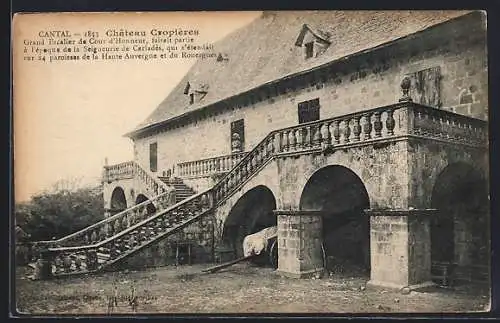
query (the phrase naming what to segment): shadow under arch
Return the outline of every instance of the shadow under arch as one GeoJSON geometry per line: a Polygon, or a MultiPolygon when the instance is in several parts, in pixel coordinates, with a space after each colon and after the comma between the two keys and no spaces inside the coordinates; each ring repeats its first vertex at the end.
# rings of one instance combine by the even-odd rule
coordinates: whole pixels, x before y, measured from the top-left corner
{"type": "Polygon", "coordinates": [[[370,207],[370,200],[365,185],[355,172],[345,166],[331,165],[322,168],[313,173],[306,183],[301,194],[299,206],[301,210],[308,210],[323,211],[323,243],[325,248],[327,269],[331,271],[343,271],[365,275],[370,273],[370,233],[369,216],[365,215],[364,210],[370,207]]]}
{"type": "Polygon", "coordinates": [[[124,190],[120,186],[116,186],[112,192],[110,204],[110,209],[111,214],[115,214],[124,210],[127,208],[127,204],[124,190]]]}
{"type": "MultiPolygon", "coordinates": [[[[144,202],[149,200],[146,196],[142,194],[138,194],[138,195],[135,202],[136,205],[144,202]]],[[[148,214],[154,214],[156,211],[156,207],[152,204],[154,203],[150,203],[146,205],[147,213],[148,214]]]]}
{"type": "MultiPolygon", "coordinates": [[[[488,183],[482,174],[472,166],[463,162],[449,164],[437,177],[432,191],[431,202],[431,207],[437,209],[437,214],[430,220],[431,246],[431,261],[433,265],[444,264],[455,266],[459,272],[468,268],[474,267],[473,271],[479,272],[489,266],[489,259],[490,255],[489,248],[489,200],[488,183]]],[[[475,280],[471,275],[468,280],[475,280]]]]}
{"type": "Polygon", "coordinates": [[[263,185],[259,185],[249,190],[241,197],[238,200],[232,208],[225,220],[222,235],[222,240],[223,244],[232,248],[235,252],[236,257],[243,257],[243,239],[248,235],[269,227],[277,225],[277,219],[273,212],[276,208],[276,200],[271,190],[267,187],[263,185]]]}

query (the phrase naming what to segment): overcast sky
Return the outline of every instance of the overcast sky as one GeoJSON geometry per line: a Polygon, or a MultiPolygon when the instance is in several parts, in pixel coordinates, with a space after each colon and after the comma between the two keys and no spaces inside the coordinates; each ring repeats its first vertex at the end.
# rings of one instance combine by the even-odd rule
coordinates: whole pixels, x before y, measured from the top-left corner
{"type": "MultiPolygon", "coordinates": [[[[183,76],[194,62],[190,60],[140,61],[129,61],[34,63],[21,61],[14,62],[14,70],[15,194],[16,201],[26,200],[35,193],[49,188],[59,180],[80,178],[83,183],[99,183],[105,156],[111,164],[133,159],[132,141],[122,135],[134,128],[149,115],[183,76]]],[[[247,24],[259,15],[255,11],[246,13],[208,13],[133,14],[128,17],[118,14],[100,14],[83,17],[73,14],[69,16],[53,16],[15,22],[20,24],[14,39],[24,39],[33,37],[41,30],[65,29],[83,31],[89,29],[103,32],[111,27],[130,29],[173,28],[177,27],[196,28],[200,30],[200,44],[206,41],[216,41],[235,29],[247,24]]]]}

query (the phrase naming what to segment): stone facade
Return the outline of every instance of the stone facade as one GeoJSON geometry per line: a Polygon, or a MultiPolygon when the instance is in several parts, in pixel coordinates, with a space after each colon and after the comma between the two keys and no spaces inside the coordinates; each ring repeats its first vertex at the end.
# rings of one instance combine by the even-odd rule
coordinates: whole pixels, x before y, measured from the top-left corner
{"type": "Polygon", "coordinates": [[[231,154],[230,123],[244,118],[245,130],[245,151],[249,151],[271,131],[297,124],[297,103],[319,98],[321,119],[364,110],[371,107],[387,105],[398,101],[401,96],[399,84],[404,75],[436,66],[441,68],[441,100],[442,108],[462,114],[487,120],[488,94],[486,42],[484,33],[476,33],[472,38],[468,32],[463,36],[452,28],[480,28],[475,21],[473,25],[464,24],[436,27],[410,39],[395,43],[341,63],[337,70],[328,73],[323,81],[315,80],[308,84],[298,85],[286,93],[250,104],[221,107],[217,113],[168,131],[134,140],[135,159],[142,165],[149,165],[149,145],[154,142],[158,142],[158,173],[174,168],[180,162],[231,154]]]}
{"type": "MultiPolygon", "coordinates": [[[[486,41],[482,19],[472,15],[425,30],[414,35],[346,58],[293,78],[284,89],[278,86],[271,95],[247,94],[246,99],[223,101],[215,112],[199,114],[168,129],[156,130],[134,137],[135,162],[148,170],[151,144],[158,144],[158,170],[150,170],[153,177],[171,171],[198,192],[206,190],[215,202],[210,214],[185,228],[183,232],[155,242],[125,261],[127,266],[159,265],[168,263],[170,244],[191,239],[200,249],[204,259],[210,259],[214,247],[224,243],[224,229],[233,213],[242,213],[241,218],[258,217],[254,213],[274,211],[278,232],[278,272],[298,278],[322,273],[330,257],[343,258],[342,252],[331,252],[335,248],[364,248],[363,256],[354,259],[370,271],[370,285],[400,288],[424,286],[431,283],[432,267],[436,257],[436,219],[451,219],[449,233],[454,248],[448,261],[464,269],[475,261],[474,254],[485,248],[485,232],[471,228],[470,218],[490,219],[487,210],[473,211],[455,207],[451,199],[439,204],[447,180],[456,186],[457,192],[473,180],[477,182],[488,177],[487,149],[484,139],[488,109],[486,41]],[[438,76],[439,94],[434,108],[407,102],[397,103],[402,96],[400,85],[403,77],[416,74],[438,76]],[[298,126],[298,103],[319,98],[321,121],[298,126]],[[244,154],[224,165],[231,153],[231,123],[244,119],[244,154]],[[259,190],[271,195],[274,201],[273,209],[252,205],[260,202],[248,197],[259,190]],[[198,162],[179,172],[179,163],[214,158],[198,162]],[[351,237],[339,243],[330,236],[337,234],[351,237]],[[474,179],[464,177],[462,170],[479,173],[474,179]],[[453,183],[452,178],[463,179],[462,183],[453,183]],[[193,177],[188,168],[196,167],[193,177]],[[343,226],[347,232],[334,231],[343,226]],[[191,229],[195,238],[186,236],[191,229]],[[253,207],[259,212],[246,212],[253,207]],[[478,240],[478,247],[470,242],[478,240]]],[[[127,206],[132,198],[129,192],[140,184],[124,179],[122,185],[127,193],[127,206]]],[[[410,95],[417,104],[420,99],[411,87],[410,95]]],[[[239,226],[246,226],[253,219],[243,219],[239,226]]],[[[482,191],[478,201],[488,194],[482,191]]]]}

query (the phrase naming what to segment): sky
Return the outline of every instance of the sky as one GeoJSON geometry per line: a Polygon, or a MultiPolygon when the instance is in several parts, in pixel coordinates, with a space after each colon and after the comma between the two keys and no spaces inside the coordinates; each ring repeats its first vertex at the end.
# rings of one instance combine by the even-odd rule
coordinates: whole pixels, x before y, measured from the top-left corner
{"type": "Polygon", "coordinates": [[[200,29],[199,43],[214,42],[258,17],[258,12],[213,12],[209,13],[145,13],[53,14],[33,15],[15,18],[13,32],[14,51],[13,56],[14,174],[15,202],[25,201],[35,194],[51,188],[58,182],[77,179],[82,185],[99,183],[105,157],[110,165],[133,159],[132,141],[122,136],[134,128],[147,117],[168,94],[194,63],[193,59],[153,61],[99,61],[89,62],[77,61],[48,63],[23,61],[22,56],[23,40],[36,38],[40,31],[49,30],[94,31],[105,32],[108,28],[141,29],[148,30],[152,28],[169,29],[179,27],[200,29]]]}

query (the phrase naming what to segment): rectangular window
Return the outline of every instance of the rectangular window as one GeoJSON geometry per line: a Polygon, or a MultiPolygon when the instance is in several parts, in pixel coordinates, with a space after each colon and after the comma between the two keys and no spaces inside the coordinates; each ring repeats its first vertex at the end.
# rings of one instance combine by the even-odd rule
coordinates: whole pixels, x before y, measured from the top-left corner
{"type": "Polygon", "coordinates": [[[315,99],[299,103],[298,106],[298,116],[299,124],[318,120],[320,119],[320,109],[319,98],[315,99]]]}
{"type": "Polygon", "coordinates": [[[191,105],[194,104],[194,93],[190,93],[189,96],[189,100],[190,100],[189,102],[191,105]]]}
{"type": "Polygon", "coordinates": [[[152,172],[156,172],[157,170],[157,161],[158,163],[157,156],[157,144],[156,142],[150,144],[150,171],[152,172]]]}
{"type": "Polygon", "coordinates": [[[305,59],[313,57],[314,49],[314,44],[313,42],[309,42],[304,44],[305,48],[305,59]]]}
{"type": "Polygon", "coordinates": [[[235,121],[231,123],[231,151],[232,153],[236,153],[244,151],[244,143],[245,139],[244,134],[244,121],[245,120],[241,119],[235,121]]]}

